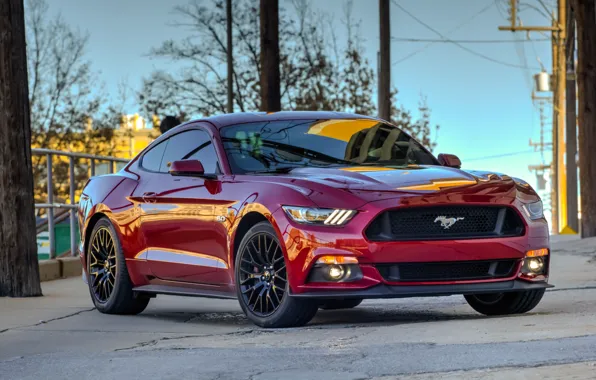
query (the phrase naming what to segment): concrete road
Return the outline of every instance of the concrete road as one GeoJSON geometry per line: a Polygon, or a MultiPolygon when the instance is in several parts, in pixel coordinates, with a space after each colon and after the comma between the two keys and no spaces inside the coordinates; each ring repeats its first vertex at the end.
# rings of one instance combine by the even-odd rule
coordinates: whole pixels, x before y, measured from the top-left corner
{"type": "Polygon", "coordinates": [[[148,379],[343,379],[511,379],[596,379],[596,240],[586,241],[561,239],[554,245],[552,282],[558,287],[547,292],[542,302],[533,312],[518,316],[486,318],[476,313],[465,303],[462,296],[366,301],[354,310],[320,312],[313,322],[304,328],[277,330],[264,330],[250,325],[235,301],[158,296],[140,316],[104,316],[93,309],[85,286],[78,278],[43,283],[45,297],[30,299],[0,299],[0,379],[148,379]]]}

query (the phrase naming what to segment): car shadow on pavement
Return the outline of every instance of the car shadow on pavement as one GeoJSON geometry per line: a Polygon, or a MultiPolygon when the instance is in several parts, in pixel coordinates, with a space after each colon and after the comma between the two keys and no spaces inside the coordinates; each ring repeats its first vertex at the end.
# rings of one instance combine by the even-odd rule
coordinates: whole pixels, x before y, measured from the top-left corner
{"type": "MultiPolygon", "coordinates": [[[[353,309],[331,310],[320,310],[315,317],[307,326],[311,327],[315,326],[320,327],[337,327],[345,325],[394,325],[437,321],[460,320],[470,320],[486,318],[490,318],[477,313],[470,309],[462,302],[444,304],[440,303],[436,305],[426,303],[409,305],[402,302],[397,303],[363,304],[353,309]]],[[[143,318],[189,324],[214,325],[222,327],[245,327],[254,326],[241,311],[223,310],[216,308],[209,310],[194,310],[176,311],[172,309],[161,308],[157,310],[148,310],[136,317],[143,318]]]]}
{"type": "Polygon", "coordinates": [[[436,310],[429,310],[425,311],[417,310],[408,310],[397,306],[393,308],[384,308],[380,310],[376,308],[363,306],[355,309],[330,311],[320,311],[310,324],[320,326],[347,325],[395,325],[428,322],[435,322],[453,320],[469,320],[487,318],[479,314],[470,313],[444,312],[436,310]]]}

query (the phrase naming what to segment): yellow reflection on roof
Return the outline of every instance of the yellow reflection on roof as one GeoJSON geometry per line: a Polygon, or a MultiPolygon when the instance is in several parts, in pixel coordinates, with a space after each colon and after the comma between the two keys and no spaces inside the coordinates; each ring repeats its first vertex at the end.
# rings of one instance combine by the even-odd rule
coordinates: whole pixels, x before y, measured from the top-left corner
{"type": "Polygon", "coordinates": [[[372,127],[380,123],[378,121],[367,119],[346,120],[340,119],[334,119],[332,120],[328,120],[313,124],[308,130],[307,134],[317,135],[331,138],[343,141],[348,142],[353,135],[358,132],[372,127]]]}
{"type": "Polygon", "coordinates": [[[447,188],[472,185],[478,183],[474,180],[448,180],[446,181],[432,181],[431,183],[406,186],[397,188],[398,190],[423,191],[438,191],[447,188]]]}

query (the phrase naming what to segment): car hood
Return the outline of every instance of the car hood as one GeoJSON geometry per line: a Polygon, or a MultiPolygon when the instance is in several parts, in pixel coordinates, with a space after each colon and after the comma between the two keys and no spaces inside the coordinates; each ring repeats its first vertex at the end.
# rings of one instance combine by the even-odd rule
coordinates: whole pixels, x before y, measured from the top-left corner
{"type": "Polygon", "coordinates": [[[524,202],[532,202],[540,199],[530,185],[523,181],[503,174],[490,171],[464,170],[440,166],[377,167],[367,166],[349,166],[338,168],[297,168],[287,174],[251,176],[250,181],[258,181],[290,187],[298,191],[319,206],[339,208],[358,207],[365,203],[400,197],[413,197],[426,200],[464,202],[511,202],[517,198],[524,202]],[[345,196],[348,192],[352,196],[345,196]]]}
{"type": "Polygon", "coordinates": [[[276,178],[288,177],[296,179],[303,179],[333,187],[349,190],[384,192],[416,192],[439,191],[450,188],[474,186],[488,183],[508,187],[515,187],[514,179],[504,174],[486,171],[467,171],[453,168],[438,166],[412,166],[396,168],[384,167],[358,166],[360,167],[328,168],[301,168],[293,170],[288,176],[281,176],[276,178]]]}

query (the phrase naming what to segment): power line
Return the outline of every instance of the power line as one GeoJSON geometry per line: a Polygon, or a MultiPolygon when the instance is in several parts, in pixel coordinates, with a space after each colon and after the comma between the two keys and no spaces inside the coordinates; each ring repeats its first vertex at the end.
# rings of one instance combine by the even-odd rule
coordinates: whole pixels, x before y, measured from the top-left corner
{"type": "Polygon", "coordinates": [[[500,43],[507,43],[528,42],[528,43],[536,41],[548,41],[552,40],[548,38],[532,40],[524,40],[520,41],[512,40],[456,40],[434,39],[412,38],[404,38],[392,37],[392,41],[407,42],[421,42],[444,43],[453,43],[457,44],[460,43],[477,43],[481,44],[500,43]]]}
{"type": "Polygon", "coordinates": [[[527,151],[522,151],[506,153],[497,155],[489,156],[478,157],[469,159],[462,160],[466,162],[471,161],[476,161],[485,160],[504,157],[519,155],[532,153],[536,152],[533,150],[525,150],[527,151]]]}
{"type": "Polygon", "coordinates": [[[498,11],[503,18],[504,19],[507,21],[510,21],[508,17],[504,14],[507,13],[507,12],[502,9],[502,4],[500,0],[494,0],[494,2],[496,6],[498,11]]]}
{"type": "Polygon", "coordinates": [[[463,45],[446,37],[440,32],[435,29],[417,17],[402,6],[394,0],[392,0],[393,4],[420,24],[431,31],[436,34],[444,40],[449,41],[461,49],[486,60],[506,66],[510,67],[519,68],[536,71],[541,69],[538,68],[518,65],[507,62],[501,61],[470,49],[463,45]]]}
{"type": "MultiPolygon", "coordinates": [[[[527,41],[522,38],[518,33],[514,33],[514,37],[516,42],[515,47],[516,52],[519,58],[520,64],[527,67],[528,65],[528,61],[525,44],[523,42],[527,41]]],[[[522,74],[525,80],[530,96],[532,92],[532,83],[531,76],[526,72],[522,68],[522,74]]]]}
{"type": "MultiPolygon", "coordinates": [[[[539,12],[550,20],[554,19],[553,18],[552,13],[553,9],[551,9],[547,6],[543,0],[538,0],[538,1],[541,5],[543,8],[545,12],[539,12]]],[[[539,11],[538,8],[530,4],[525,4],[527,5],[539,11]]]]}
{"type": "MultiPolygon", "coordinates": [[[[494,4],[491,0],[488,5],[484,7],[460,24],[454,28],[448,31],[447,34],[453,33],[467,25],[477,17],[492,8],[494,4]]],[[[436,42],[430,42],[418,50],[417,50],[393,62],[393,64],[398,64],[410,58],[411,58],[425,50],[434,44],[436,42]]],[[[443,41],[445,40],[440,40],[443,41]]]]}

